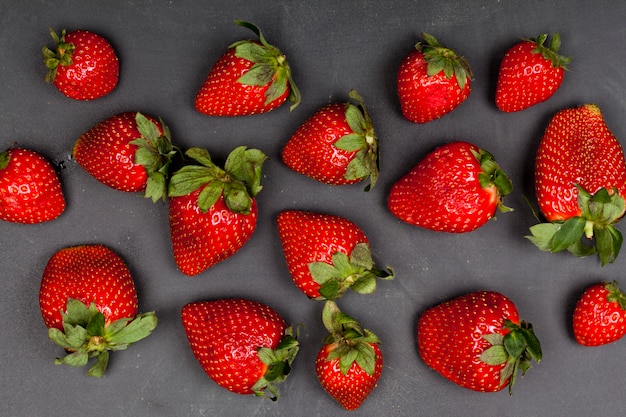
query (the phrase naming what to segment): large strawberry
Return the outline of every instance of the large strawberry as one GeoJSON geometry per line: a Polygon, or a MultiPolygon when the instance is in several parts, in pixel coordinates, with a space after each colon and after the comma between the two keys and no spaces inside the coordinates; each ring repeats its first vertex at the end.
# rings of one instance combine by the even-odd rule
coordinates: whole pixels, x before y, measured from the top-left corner
{"type": "Polygon", "coordinates": [[[140,113],[124,112],[103,120],[79,137],[73,148],[73,157],[89,174],[102,183],[117,190],[128,192],[145,192],[145,196],[155,201],[166,198],[170,164],[177,152],[171,141],[169,129],[161,122],[140,113]]]}
{"type": "Polygon", "coordinates": [[[78,100],[92,100],[103,96],[109,93],[116,87],[119,77],[119,61],[113,48],[108,41],[98,34],[84,30],[79,30],[68,33],[63,29],[60,38],[52,28],[50,32],[55,44],[54,51],[44,46],[43,51],[44,62],[49,71],[46,76],[46,81],[52,83],[67,97],[78,100]]]}
{"type": "Polygon", "coordinates": [[[618,255],[623,239],[621,232],[614,225],[624,215],[624,198],[626,194],[626,162],[621,144],[607,126],[599,107],[592,104],[586,104],[579,107],[565,109],[555,114],[546,129],[537,151],[535,166],[535,190],[539,208],[547,221],[531,227],[530,239],[536,246],[545,251],[558,252],[566,249],[577,256],[585,256],[597,253],[603,265],[613,262],[618,255]]]}
{"type": "Polygon", "coordinates": [[[380,341],[376,335],[367,329],[362,329],[359,323],[353,318],[343,313],[333,301],[326,301],[321,318],[329,333],[317,355],[316,362],[316,373],[321,386],[343,407],[347,410],[356,410],[370,394],[375,387],[381,375],[383,366],[383,358],[382,353],[378,345],[380,341]]]}
{"type": "Polygon", "coordinates": [[[199,112],[212,116],[238,116],[265,113],[280,106],[288,99],[292,102],[292,111],[300,102],[300,94],[291,76],[291,70],[284,55],[274,46],[269,44],[256,26],[250,23],[236,20],[235,23],[252,31],[258,36],[258,40],[244,40],[232,43],[210,70],[209,74],[195,97],[195,107],[199,112]]]}
{"type": "Polygon", "coordinates": [[[472,390],[484,392],[493,392],[501,390],[508,385],[511,393],[519,372],[525,373],[530,367],[532,359],[539,363],[541,359],[541,346],[530,324],[520,320],[517,308],[511,300],[502,294],[491,291],[479,291],[455,298],[428,309],[419,317],[417,328],[417,339],[419,354],[426,364],[447,379],[461,386],[472,390]]]}
{"type": "Polygon", "coordinates": [[[217,263],[235,254],[251,237],[256,227],[258,210],[255,196],[263,189],[260,184],[262,163],[266,160],[266,155],[261,151],[240,146],[233,150],[228,157],[223,170],[213,163],[208,152],[200,148],[191,148],[185,154],[200,163],[200,165],[186,165],[172,176],[169,186],[169,210],[170,232],[175,261],[180,271],[189,276],[197,275],[217,263]]]}
{"type": "Polygon", "coordinates": [[[511,182],[490,153],[470,143],[458,141],[445,144],[432,151],[407,174],[394,184],[388,196],[388,207],[395,216],[408,223],[436,231],[459,233],[472,231],[483,225],[499,210],[504,211],[511,210],[502,204],[502,197],[511,192],[512,188],[511,182]]]}
{"type": "Polygon", "coordinates": [[[415,48],[401,63],[398,74],[397,87],[402,113],[407,120],[422,124],[435,120],[452,111],[468,98],[471,91],[470,83],[473,75],[466,59],[458,55],[451,49],[441,46],[437,40],[431,35],[423,32],[424,43],[420,42],[416,44],[415,48]]]}
{"type": "Polygon", "coordinates": [[[366,110],[362,97],[353,89],[348,96],[357,103],[332,103],[322,108],[315,113],[300,126],[282,150],[282,159],[286,166],[295,171],[321,182],[333,185],[343,185],[352,184],[370,177],[370,183],[366,190],[372,189],[378,179],[378,143],[371,118],[366,110]]]}
{"type": "Polygon", "coordinates": [[[59,179],[53,167],[42,155],[29,149],[17,148],[12,148],[0,153],[0,219],[5,221],[29,224],[39,223],[55,219],[61,215],[65,209],[66,204],[59,179]]]}
{"type": "Polygon", "coordinates": [[[222,387],[237,394],[254,394],[258,396],[265,396],[274,400],[278,398],[277,384],[282,382],[287,378],[299,349],[299,344],[295,337],[293,328],[288,326],[280,315],[270,307],[261,303],[244,299],[220,299],[216,300],[189,303],[182,308],[182,322],[193,354],[209,377],[222,387]]]}
{"type": "Polygon", "coordinates": [[[73,366],[85,366],[90,358],[96,357],[97,361],[89,370],[88,375],[98,377],[103,375],[108,365],[110,351],[122,350],[134,343],[148,336],[158,323],[154,312],[137,315],[138,305],[136,289],[130,272],[123,260],[112,250],[102,245],[92,244],[64,248],[56,252],[49,260],[43,272],[39,295],[40,310],[51,339],[70,353],[63,358],[55,360],[57,364],[65,364],[73,366]]]}
{"type": "Polygon", "coordinates": [[[366,235],[356,224],[340,216],[296,210],[287,210],[280,213],[277,218],[278,231],[289,272],[295,284],[304,294],[313,299],[327,299],[332,300],[340,297],[349,289],[364,294],[373,293],[376,288],[376,278],[393,279],[393,273],[391,269],[384,271],[376,268],[374,264],[366,235]]]}
{"type": "Polygon", "coordinates": [[[501,61],[496,88],[495,101],[498,108],[505,112],[513,112],[520,111],[546,100],[552,96],[561,85],[564,77],[564,72],[571,61],[571,57],[565,57],[557,53],[561,44],[560,36],[556,32],[553,36],[549,47],[544,45],[548,35],[543,34],[534,39],[525,39],[511,47],[506,53],[501,61]]]}
{"type": "Polygon", "coordinates": [[[581,345],[590,346],[597,346],[611,343],[620,339],[626,334],[626,296],[620,291],[617,281],[596,283],[586,288],[578,300],[573,313],[572,324],[575,338],[581,345]]]}

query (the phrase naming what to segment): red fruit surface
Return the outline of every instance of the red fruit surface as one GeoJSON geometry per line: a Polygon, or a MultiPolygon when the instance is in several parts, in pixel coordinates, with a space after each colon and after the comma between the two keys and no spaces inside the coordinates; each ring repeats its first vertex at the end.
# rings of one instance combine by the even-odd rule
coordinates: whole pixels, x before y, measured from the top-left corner
{"type": "Polygon", "coordinates": [[[580,297],[575,307],[572,320],[574,336],[579,344],[586,346],[598,346],[614,342],[622,338],[626,333],[626,310],[621,306],[625,304],[626,299],[615,283],[597,283],[587,288],[580,297]]]}

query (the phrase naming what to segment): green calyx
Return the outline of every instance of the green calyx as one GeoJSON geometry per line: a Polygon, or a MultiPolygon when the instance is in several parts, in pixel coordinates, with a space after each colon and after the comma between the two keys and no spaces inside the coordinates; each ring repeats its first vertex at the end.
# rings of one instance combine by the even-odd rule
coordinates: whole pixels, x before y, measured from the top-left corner
{"type": "Polygon", "coordinates": [[[535,54],[540,54],[547,60],[551,62],[554,68],[562,68],[567,70],[567,66],[571,61],[573,57],[566,57],[558,53],[561,43],[560,37],[557,31],[552,38],[549,47],[543,45],[549,36],[546,34],[540,34],[537,38],[523,39],[536,44],[536,47],[531,52],[535,54]]]}
{"type": "Polygon", "coordinates": [[[349,256],[341,252],[336,252],[332,257],[332,265],[325,262],[313,262],[308,265],[309,271],[314,281],[321,285],[319,291],[321,295],[321,299],[330,300],[334,300],[343,296],[345,292],[349,289],[361,294],[370,294],[375,292],[377,278],[386,280],[390,280],[394,278],[394,274],[393,269],[388,267],[387,271],[382,270],[375,268],[369,247],[366,243],[359,243],[354,248],[349,256]]]}
{"type": "Polygon", "coordinates": [[[472,153],[480,163],[481,168],[481,172],[478,177],[482,188],[488,188],[492,186],[495,186],[498,192],[498,209],[502,212],[508,212],[513,210],[513,209],[502,204],[502,198],[512,192],[513,188],[512,182],[505,172],[500,168],[492,154],[480,148],[477,152],[472,150],[472,153]]]}
{"type": "Polygon", "coordinates": [[[464,89],[468,79],[472,79],[473,75],[469,64],[465,58],[456,54],[453,50],[440,45],[436,38],[427,33],[422,33],[425,43],[420,42],[415,45],[416,49],[422,52],[427,63],[427,72],[428,76],[432,76],[442,71],[448,79],[455,76],[460,88],[464,89]]]}
{"type": "Polygon", "coordinates": [[[615,281],[604,283],[606,291],[608,292],[607,299],[610,302],[615,302],[619,304],[622,310],[626,310],[626,295],[619,290],[618,282],[614,280],[615,281]]]}
{"type": "Polygon", "coordinates": [[[350,152],[357,152],[355,158],[349,163],[344,177],[348,180],[352,180],[370,178],[370,183],[364,190],[369,191],[376,184],[379,174],[379,152],[378,141],[374,129],[373,123],[362,98],[356,90],[350,90],[349,97],[357,103],[346,102],[346,109],[345,113],[346,119],[353,133],[345,135],[335,142],[334,146],[339,149],[350,152]]]}
{"type": "Polygon", "coordinates": [[[483,351],[479,359],[480,361],[493,366],[505,364],[500,373],[500,383],[502,387],[509,380],[509,394],[511,394],[519,372],[522,371],[522,378],[531,367],[531,361],[535,360],[538,364],[542,358],[541,346],[539,340],[535,335],[531,324],[523,321],[518,325],[509,320],[505,320],[505,328],[510,331],[504,336],[498,333],[483,335],[483,338],[489,342],[491,346],[483,351]]]}
{"type": "Polygon", "coordinates": [[[75,49],[75,45],[71,43],[65,42],[66,29],[63,29],[60,36],[50,27],[50,34],[54,41],[57,50],[52,50],[46,47],[41,48],[45,64],[49,71],[46,75],[45,80],[50,83],[54,81],[57,72],[57,68],[59,65],[66,66],[73,64],[72,57],[75,49]]]}
{"type": "Polygon", "coordinates": [[[275,350],[263,346],[258,351],[259,359],[269,367],[263,377],[258,380],[252,388],[255,395],[268,398],[275,401],[279,398],[279,392],[276,385],[286,379],[292,368],[292,364],[299,350],[299,343],[292,327],[286,329],[283,338],[275,350]],[[266,395],[268,390],[271,396],[266,395]]]}
{"type": "Polygon", "coordinates": [[[138,147],[135,153],[134,163],[143,166],[146,170],[148,177],[146,186],[145,197],[150,198],[155,202],[160,199],[165,200],[168,193],[168,187],[169,171],[171,163],[175,156],[179,153],[179,149],[172,144],[170,131],[160,118],[159,122],[163,134],[160,133],[157,125],[140,113],[136,113],[136,122],[138,130],[142,136],[128,143],[138,147]]]}
{"type": "Polygon", "coordinates": [[[173,197],[187,195],[202,187],[198,200],[198,206],[205,213],[223,194],[226,205],[232,212],[249,215],[252,203],[252,199],[263,189],[260,183],[262,171],[262,165],[267,157],[262,151],[255,149],[247,149],[244,145],[234,149],[228,156],[223,169],[214,164],[207,150],[195,147],[187,150],[186,155],[201,164],[199,165],[186,165],[172,175],[169,183],[168,196],[173,197]]]}
{"type": "Polygon", "coordinates": [[[340,369],[343,375],[347,374],[350,368],[355,362],[369,375],[374,375],[377,358],[373,345],[381,342],[376,335],[367,329],[362,329],[359,323],[353,318],[342,312],[334,301],[326,301],[322,313],[322,321],[329,334],[324,340],[324,344],[334,346],[325,360],[329,361],[339,359],[339,363],[340,369]]]}
{"type": "Polygon", "coordinates": [[[5,169],[8,165],[11,159],[9,151],[8,150],[1,153],[0,154],[0,170],[1,170],[5,169]]]}
{"type": "Polygon", "coordinates": [[[49,328],[49,336],[51,340],[71,353],[64,357],[55,359],[55,363],[79,367],[86,365],[91,358],[96,358],[96,362],[89,368],[88,376],[101,377],[105,373],[109,360],[109,351],[124,350],[134,343],[148,336],[155,328],[157,324],[157,318],[154,312],[145,313],[132,318],[122,318],[106,325],[104,316],[93,303],[88,306],[78,300],[70,298],[67,302],[67,311],[61,312],[63,319],[63,331],[56,328],[49,328]]]}
{"type": "Polygon", "coordinates": [[[583,257],[598,253],[602,266],[614,262],[619,253],[623,240],[621,232],[614,226],[622,217],[625,211],[624,200],[615,188],[611,194],[606,188],[602,188],[593,195],[591,195],[579,185],[575,184],[578,190],[578,204],[581,210],[581,215],[569,218],[568,220],[536,224],[530,228],[531,235],[526,237],[542,251],[557,252],[566,250],[578,257],[583,257]],[[583,238],[587,240],[589,244],[584,243],[583,238]]]}
{"type": "Polygon", "coordinates": [[[235,20],[235,24],[249,29],[255,33],[259,38],[258,42],[250,40],[244,40],[236,42],[230,45],[229,48],[235,48],[235,55],[240,58],[248,60],[254,64],[250,69],[238,79],[238,82],[247,85],[262,87],[271,84],[265,94],[265,106],[282,96],[285,92],[288,85],[290,89],[289,100],[293,103],[289,110],[293,110],[300,104],[301,98],[300,93],[291,76],[291,70],[285,56],[281,53],[279,49],[268,43],[258,28],[258,27],[251,23],[239,20],[235,20]]]}

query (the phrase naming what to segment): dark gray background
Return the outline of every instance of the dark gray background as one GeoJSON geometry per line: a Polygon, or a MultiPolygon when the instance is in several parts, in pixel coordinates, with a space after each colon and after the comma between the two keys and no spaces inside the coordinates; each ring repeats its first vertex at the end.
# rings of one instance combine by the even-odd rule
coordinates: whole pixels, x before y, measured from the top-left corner
{"type": "Polygon", "coordinates": [[[319,318],[321,304],[308,300],[291,282],[278,240],[274,217],[282,210],[296,208],[339,214],[357,223],[369,237],[377,263],[395,267],[397,279],[380,283],[377,293],[368,297],[350,293],[339,304],[382,339],[385,365],[378,387],[354,415],[425,416],[559,416],[622,415],[625,404],[623,378],[626,360],[625,341],[598,348],[579,347],[571,335],[570,316],[578,294],[592,282],[622,278],[626,255],[602,269],[596,258],[576,259],[566,254],[543,254],[523,237],[535,220],[523,197],[532,199],[533,154],[550,117],[561,108],[593,102],[601,106],[608,124],[618,138],[626,137],[625,101],[626,3],[619,1],[492,0],[396,1],[63,1],[23,0],[0,5],[0,149],[15,143],[39,151],[62,168],[60,175],[69,207],[56,221],[39,225],[0,224],[0,348],[0,414],[4,416],[255,416],[329,416],[344,412],[319,386],[314,369],[314,358],[325,334],[319,318]],[[166,204],[154,204],[140,196],[111,190],[92,179],[69,157],[75,138],[98,122],[121,111],[139,111],[163,118],[172,130],[174,140],[180,147],[203,146],[220,162],[237,145],[260,148],[272,158],[265,164],[264,189],[258,197],[260,220],[255,235],[237,255],[194,278],[178,273],[171,255],[166,204]],[[113,353],[108,374],[100,380],[87,377],[84,370],[53,365],[53,358],[63,353],[49,340],[38,309],[38,287],[45,263],[57,249],[81,243],[103,243],[123,256],[135,277],[142,311],[156,310],[161,322],[153,335],[126,351],[113,353]],[[544,360],[520,381],[512,398],[505,392],[485,395],[457,387],[426,367],[417,355],[414,329],[419,312],[448,298],[479,289],[497,290],[514,299],[523,318],[533,323],[543,346],[544,360]],[[291,323],[304,323],[301,353],[277,403],[233,394],[212,383],[192,356],[178,314],[186,302],[232,296],[247,297],[270,304],[291,323]],[[463,235],[438,234],[404,224],[387,212],[386,197],[391,185],[435,146],[451,140],[468,140],[492,152],[517,186],[505,202],[516,209],[474,232],[463,235]],[[342,188],[322,185],[288,170],[280,161],[280,150],[296,128],[313,112],[330,101],[344,100],[352,87],[366,98],[382,147],[381,180],[371,193],[362,192],[363,184],[342,188]],[[211,118],[195,112],[192,99],[211,66],[229,43],[252,35],[232,22],[235,18],[253,22],[287,55],[304,102],[291,114],[287,105],[265,115],[231,119],[211,118]],[[424,30],[467,57],[475,75],[472,95],[455,112],[424,126],[403,120],[395,93],[396,69],[424,30]],[[40,47],[51,44],[47,28],[90,29],[110,39],[121,61],[121,82],[111,95],[92,102],[73,102],[45,83],[40,47]],[[561,89],[549,101],[517,114],[500,113],[492,103],[499,61],[506,50],[520,38],[560,31],[563,53],[574,57],[561,89]]]}

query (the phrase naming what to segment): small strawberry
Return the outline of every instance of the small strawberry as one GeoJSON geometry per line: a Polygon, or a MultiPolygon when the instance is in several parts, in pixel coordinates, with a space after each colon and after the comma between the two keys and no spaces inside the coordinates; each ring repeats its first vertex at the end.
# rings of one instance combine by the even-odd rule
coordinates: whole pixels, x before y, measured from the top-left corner
{"type": "Polygon", "coordinates": [[[255,25],[247,22],[236,20],[235,23],[252,31],[258,36],[259,40],[243,40],[231,44],[226,51],[213,66],[195,98],[195,108],[201,113],[213,116],[238,116],[264,113],[279,107],[288,99],[293,102],[291,110],[300,104],[300,94],[291,76],[291,70],[284,55],[274,46],[269,44],[255,25]]]}
{"type": "Polygon", "coordinates": [[[513,112],[520,111],[547,100],[555,93],[562,83],[565,71],[572,58],[557,54],[561,44],[559,33],[554,33],[549,47],[543,45],[549,35],[543,34],[534,39],[525,39],[519,42],[509,49],[501,61],[496,88],[495,101],[498,108],[505,112],[513,112]]]}
{"type": "Polygon", "coordinates": [[[0,220],[18,223],[30,224],[39,223],[55,219],[61,215],[65,209],[66,204],[59,179],[52,165],[41,155],[31,150],[20,148],[13,148],[0,153],[0,220]]]}
{"type": "Polygon", "coordinates": [[[326,214],[295,210],[287,210],[280,213],[277,218],[278,231],[284,254],[291,277],[298,288],[310,298],[319,300],[324,299],[332,300],[340,297],[349,289],[364,294],[373,293],[376,288],[376,278],[393,279],[393,271],[390,267],[388,271],[378,270],[373,263],[368,240],[364,233],[356,224],[342,217],[326,214]]]}
{"type": "Polygon", "coordinates": [[[73,157],[89,174],[102,183],[114,189],[127,192],[145,192],[145,196],[155,202],[159,199],[165,199],[167,195],[167,185],[170,164],[177,152],[176,147],[172,145],[169,129],[162,122],[138,113],[126,112],[118,114],[100,122],[78,138],[73,148],[73,157]]]}
{"type": "Polygon", "coordinates": [[[425,43],[417,43],[414,50],[407,56],[401,64],[398,72],[397,87],[402,113],[406,119],[412,122],[422,124],[435,120],[452,111],[468,98],[471,91],[471,80],[473,76],[467,60],[463,57],[459,56],[451,49],[441,46],[433,36],[426,33],[422,33],[425,43]]]}
{"type": "Polygon", "coordinates": [[[454,233],[462,233],[472,231],[483,225],[494,216],[496,210],[505,211],[511,210],[502,204],[502,197],[510,193],[512,189],[511,181],[500,168],[490,153],[467,142],[452,142],[437,148],[430,153],[407,174],[394,184],[388,196],[388,207],[395,216],[408,223],[433,230],[454,233]]]}
{"type": "Polygon", "coordinates": [[[580,345],[591,346],[597,346],[611,343],[620,339],[626,334],[626,296],[620,291],[617,281],[610,282],[603,282],[592,285],[585,290],[578,300],[574,310],[572,319],[574,336],[580,345]]]}
{"type": "Polygon", "coordinates": [[[44,322],[49,330],[49,337],[56,343],[71,353],[54,363],[74,366],[85,366],[90,358],[96,357],[97,361],[89,370],[88,375],[98,377],[102,376],[106,370],[109,359],[109,350],[113,351],[126,349],[130,345],[148,336],[158,323],[154,312],[137,315],[138,306],[136,289],[130,273],[123,260],[113,251],[105,246],[94,244],[64,248],[56,252],[49,260],[43,272],[39,295],[39,305],[44,322]]]}
{"type": "Polygon", "coordinates": [[[260,182],[262,165],[266,159],[266,155],[261,151],[240,146],[231,152],[226,161],[223,169],[213,163],[209,154],[205,149],[191,148],[185,154],[200,163],[200,165],[188,165],[173,174],[169,186],[169,210],[170,232],[175,261],[180,271],[189,276],[197,275],[217,263],[235,254],[251,237],[256,227],[258,211],[255,197],[262,189],[260,182]]]}
{"type": "Polygon", "coordinates": [[[548,222],[531,226],[529,239],[543,251],[558,252],[566,249],[578,257],[597,253],[603,265],[614,262],[619,252],[623,238],[621,233],[614,225],[624,215],[624,198],[626,194],[626,160],[620,143],[607,126],[598,105],[586,104],[579,107],[559,111],[551,120],[538,147],[535,164],[535,190],[540,211],[548,222]],[[583,235],[591,241],[584,243],[583,235]]]}
{"type": "Polygon", "coordinates": [[[519,370],[524,375],[530,367],[533,359],[539,363],[541,359],[541,348],[530,324],[520,320],[517,308],[510,299],[499,293],[491,291],[481,291],[464,295],[442,303],[425,311],[419,318],[417,328],[417,338],[419,354],[426,364],[447,379],[461,386],[472,390],[486,392],[496,392],[508,385],[511,394],[519,370]]]}
{"type": "Polygon", "coordinates": [[[340,311],[335,302],[327,301],[324,307],[322,316],[324,325],[329,332],[316,358],[316,373],[322,387],[344,408],[349,411],[357,409],[370,394],[376,386],[377,382],[381,375],[383,366],[383,358],[382,353],[378,345],[380,342],[377,336],[368,330],[362,328],[356,320],[340,311]]]}
{"type": "Polygon", "coordinates": [[[378,144],[372,121],[366,109],[362,97],[353,89],[349,95],[356,103],[334,103],[321,108],[300,126],[282,150],[282,160],[290,169],[324,183],[334,185],[343,185],[352,184],[370,177],[370,184],[365,190],[371,189],[376,183],[378,176],[378,144]]]}
{"type": "Polygon", "coordinates": [[[182,322],[193,354],[209,377],[222,387],[236,394],[253,394],[277,400],[279,393],[276,385],[287,378],[299,349],[299,343],[294,336],[293,328],[288,326],[278,313],[267,305],[244,299],[221,299],[217,300],[189,303],[182,308],[182,322]],[[266,394],[266,388],[272,396],[266,394]]]}
{"type": "Polygon", "coordinates": [[[109,93],[116,87],[119,77],[119,63],[116,53],[108,41],[99,35],[85,30],[79,30],[68,33],[63,29],[60,38],[52,28],[50,33],[55,43],[55,51],[45,47],[42,50],[45,65],[49,70],[46,76],[46,81],[52,83],[67,97],[78,100],[92,100],[103,96],[109,93]]]}

